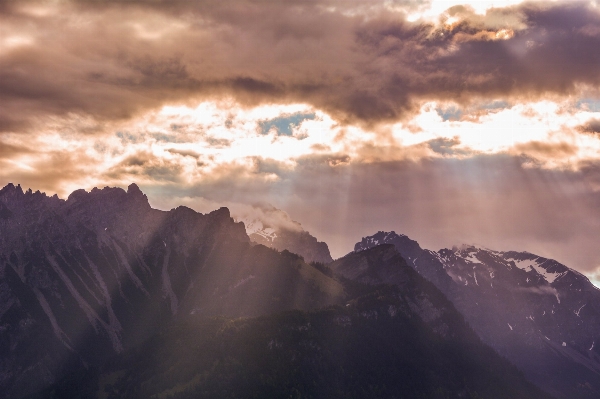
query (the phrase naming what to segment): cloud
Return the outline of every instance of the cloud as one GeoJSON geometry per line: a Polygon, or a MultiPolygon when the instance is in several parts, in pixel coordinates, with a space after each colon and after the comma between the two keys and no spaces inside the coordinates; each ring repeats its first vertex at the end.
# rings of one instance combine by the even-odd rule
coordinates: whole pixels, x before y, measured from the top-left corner
{"type": "Polygon", "coordinates": [[[531,142],[516,144],[514,150],[518,153],[527,154],[536,158],[537,159],[558,159],[575,155],[577,152],[577,147],[571,144],[564,142],[552,143],[536,141],[529,141],[531,142]]]}
{"type": "Polygon", "coordinates": [[[22,154],[29,154],[34,152],[33,150],[27,147],[20,145],[15,145],[8,143],[0,141],[0,159],[10,158],[11,157],[22,154]]]}
{"type": "Polygon", "coordinates": [[[585,3],[527,3],[517,6],[492,9],[482,16],[464,6],[448,9],[446,22],[407,21],[407,14],[428,2],[362,2],[316,1],[296,3],[266,3],[262,1],[238,0],[232,2],[202,1],[88,1],[52,3],[6,2],[0,10],[0,22],[5,33],[0,44],[0,98],[6,111],[0,112],[0,130],[17,132],[30,131],[49,118],[80,114],[102,121],[124,120],[169,103],[185,103],[230,98],[247,107],[267,103],[306,103],[344,123],[374,124],[405,119],[425,101],[453,99],[462,104],[499,98],[539,98],[548,95],[576,95],[583,86],[596,87],[600,81],[600,16],[598,11],[585,3]]]}
{"type": "Polygon", "coordinates": [[[183,166],[176,162],[165,158],[159,157],[149,152],[138,152],[127,157],[110,168],[104,173],[105,179],[121,181],[148,181],[161,183],[165,182],[172,183],[183,183],[183,166]]]}
{"type": "Polygon", "coordinates": [[[466,155],[472,153],[469,151],[464,149],[456,148],[461,143],[458,137],[450,139],[446,138],[440,138],[431,140],[426,143],[434,152],[444,156],[462,155],[466,155]]]}
{"type": "Polygon", "coordinates": [[[587,276],[593,284],[600,288],[600,266],[593,270],[587,273],[587,276]]]}
{"type": "Polygon", "coordinates": [[[189,150],[167,149],[167,151],[173,154],[177,154],[186,157],[186,156],[191,157],[197,159],[199,159],[201,155],[198,153],[194,151],[190,150],[189,150]]]}
{"type": "Polygon", "coordinates": [[[584,124],[577,127],[577,131],[578,130],[585,133],[599,134],[600,132],[600,119],[591,119],[584,124]]]}
{"type": "Polygon", "coordinates": [[[0,181],[7,183],[21,184],[25,188],[31,188],[35,191],[39,190],[53,194],[57,192],[66,193],[73,189],[74,185],[83,184],[88,169],[93,162],[84,154],[79,154],[75,151],[69,152],[52,151],[39,154],[34,158],[19,159],[22,154],[30,154],[34,152],[27,149],[20,149],[14,152],[2,154],[0,149],[0,181]]]}
{"type": "MultiPolygon", "coordinates": [[[[249,205],[245,204],[233,203],[228,205],[232,213],[233,217],[237,220],[255,224],[259,221],[263,228],[273,228],[277,230],[284,230],[296,232],[300,232],[303,231],[302,226],[297,222],[292,220],[287,213],[266,203],[257,203],[249,205]]],[[[252,226],[246,225],[247,229],[252,226]]]]}

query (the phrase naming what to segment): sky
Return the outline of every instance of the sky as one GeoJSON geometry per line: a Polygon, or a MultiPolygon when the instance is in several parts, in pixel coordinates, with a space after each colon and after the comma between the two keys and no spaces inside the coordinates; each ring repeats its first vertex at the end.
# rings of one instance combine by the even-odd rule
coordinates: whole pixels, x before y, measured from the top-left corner
{"type": "Polygon", "coordinates": [[[349,252],[362,237],[384,229],[406,234],[426,248],[437,249],[467,242],[499,250],[524,250],[557,260],[584,273],[600,285],[600,2],[592,1],[291,0],[287,1],[247,0],[128,0],[30,1],[0,0],[0,186],[10,183],[66,198],[74,189],[138,184],[156,209],[170,209],[182,204],[203,212],[229,205],[234,213],[278,207],[329,246],[335,258],[349,252]]]}

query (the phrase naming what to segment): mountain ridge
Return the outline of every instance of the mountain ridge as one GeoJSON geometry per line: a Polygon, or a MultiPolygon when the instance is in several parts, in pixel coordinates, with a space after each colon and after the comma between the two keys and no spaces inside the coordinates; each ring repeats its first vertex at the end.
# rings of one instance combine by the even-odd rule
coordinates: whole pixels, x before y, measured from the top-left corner
{"type": "Polygon", "coordinates": [[[582,274],[555,261],[526,252],[507,251],[503,252],[467,245],[436,251],[422,249],[417,242],[404,235],[381,231],[371,236],[365,237],[355,245],[355,251],[361,251],[383,243],[394,245],[414,269],[436,285],[454,304],[483,340],[522,369],[530,380],[558,397],[570,397],[593,398],[600,394],[600,353],[596,344],[600,339],[600,291],[582,274]]]}
{"type": "Polygon", "coordinates": [[[9,184],[0,191],[3,217],[0,221],[0,319],[0,357],[0,387],[12,387],[4,391],[7,396],[24,394],[54,381],[67,370],[104,361],[108,357],[140,344],[156,333],[162,324],[191,313],[206,315],[253,316],[289,309],[307,309],[340,302],[344,293],[341,285],[288,251],[278,252],[260,245],[252,246],[242,223],[235,223],[226,207],[207,214],[201,214],[183,206],[165,212],[151,208],[146,197],[134,183],[126,191],[120,188],[76,190],[65,200],[9,184]]]}

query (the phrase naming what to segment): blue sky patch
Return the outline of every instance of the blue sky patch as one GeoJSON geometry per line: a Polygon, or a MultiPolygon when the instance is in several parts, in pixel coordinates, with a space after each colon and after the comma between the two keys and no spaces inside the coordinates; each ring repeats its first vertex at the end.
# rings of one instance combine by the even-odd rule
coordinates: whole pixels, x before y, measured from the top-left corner
{"type": "Polygon", "coordinates": [[[442,108],[436,108],[436,112],[442,117],[443,121],[449,121],[447,120],[454,121],[459,120],[463,114],[461,109],[455,106],[448,106],[450,107],[442,108]]]}
{"type": "Polygon", "coordinates": [[[293,114],[284,114],[275,118],[258,122],[258,124],[261,134],[267,134],[271,129],[275,129],[279,135],[284,135],[291,136],[293,133],[293,129],[301,124],[304,120],[314,120],[316,117],[315,113],[295,113],[293,114]]]}
{"type": "Polygon", "coordinates": [[[598,99],[594,99],[588,98],[586,99],[582,99],[577,102],[577,106],[578,108],[592,112],[600,112],[600,100],[598,99]]]}

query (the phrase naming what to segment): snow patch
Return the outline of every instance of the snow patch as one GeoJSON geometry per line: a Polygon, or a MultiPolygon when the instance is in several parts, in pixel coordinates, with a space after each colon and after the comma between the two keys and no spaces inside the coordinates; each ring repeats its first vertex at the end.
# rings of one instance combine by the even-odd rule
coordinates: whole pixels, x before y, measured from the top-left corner
{"type": "Polygon", "coordinates": [[[482,264],[482,262],[473,254],[475,253],[468,253],[468,256],[462,258],[472,263],[477,264],[482,264]]]}
{"type": "Polygon", "coordinates": [[[508,323],[507,323],[511,331],[513,330],[513,327],[508,323]]]}
{"type": "Polygon", "coordinates": [[[540,263],[537,261],[541,257],[537,257],[533,259],[525,259],[523,260],[511,258],[506,258],[506,260],[515,264],[515,266],[523,270],[528,271],[532,270],[545,279],[548,283],[552,283],[558,278],[565,274],[565,272],[562,273],[558,272],[555,273],[549,272],[541,265],[547,261],[547,259],[540,263]]]}

